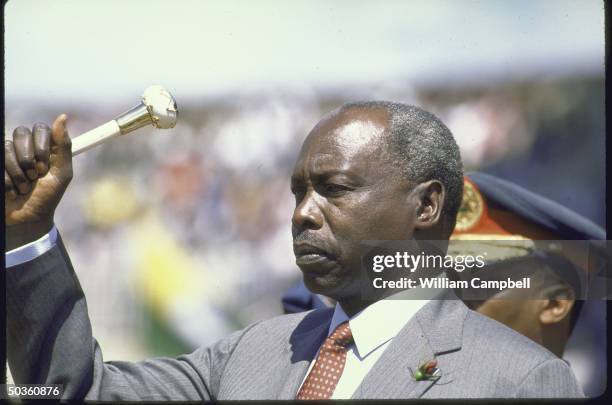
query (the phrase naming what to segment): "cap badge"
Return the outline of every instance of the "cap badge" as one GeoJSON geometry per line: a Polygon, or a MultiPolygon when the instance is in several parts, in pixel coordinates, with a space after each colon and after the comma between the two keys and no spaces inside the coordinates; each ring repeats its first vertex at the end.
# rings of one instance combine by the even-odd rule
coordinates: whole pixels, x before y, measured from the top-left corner
{"type": "Polygon", "coordinates": [[[484,211],[484,202],[482,196],[475,186],[467,179],[464,182],[464,187],[463,191],[462,202],[457,215],[455,231],[465,232],[471,229],[479,222],[483,215],[484,211]]]}

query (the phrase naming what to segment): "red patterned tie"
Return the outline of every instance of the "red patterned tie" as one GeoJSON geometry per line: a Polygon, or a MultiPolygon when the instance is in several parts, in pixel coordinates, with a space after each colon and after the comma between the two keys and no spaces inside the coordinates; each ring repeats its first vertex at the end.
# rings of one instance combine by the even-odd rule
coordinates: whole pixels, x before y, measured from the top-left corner
{"type": "Polygon", "coordinates": [[[337,326],[333,333],[325,340],[318,353],[315,363],[297,395],[297,399],[311,400],[330,399],[334,391],[339,380],[345,365],[346,355],[348,348],[353,342],[353,338],[347,321],[337,326]]]}

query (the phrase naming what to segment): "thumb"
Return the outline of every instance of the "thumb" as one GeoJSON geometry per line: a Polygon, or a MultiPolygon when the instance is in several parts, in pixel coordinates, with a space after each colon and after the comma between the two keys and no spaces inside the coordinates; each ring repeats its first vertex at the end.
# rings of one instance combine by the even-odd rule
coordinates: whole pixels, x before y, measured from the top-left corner
{"type": "Polygon", "coordinates": [[[51,141],[52,146],[51,151],[56,157],[52,160],[51,165],[60,167],[66,164],[70,164],[72,158],[71,145],[71,141],[66,128],[67,114],[60,114],[55,120],[52,125],[52,130],[51,141]]]}

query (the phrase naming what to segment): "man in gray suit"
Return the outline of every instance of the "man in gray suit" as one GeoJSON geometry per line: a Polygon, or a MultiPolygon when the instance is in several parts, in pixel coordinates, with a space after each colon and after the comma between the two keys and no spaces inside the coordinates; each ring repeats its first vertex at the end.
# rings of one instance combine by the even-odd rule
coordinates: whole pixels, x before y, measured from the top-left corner
{"type": "Polygon", "coordinates": [[[53,222],[53,213],[72,176],[70,143],[62,114],[51,128],[38,124],[32,129],[19,126],[5,146],[8,348],[10,368],[16,383],[63,384],[65,397],[104,400],[298,399],[383,398],[574,397],[583,396],[569,366],[544,348],[499,323],[468,309],[460,300],[363,300],[360,285],[360,242],[367,240],[447,240],[452,232],[462,193],[462,169],[458,148],[448,128],[436,117],[418,108],[397,103],[369,102],[346,105],[324,117],[311,131],[301,148],[290,183],[297,202],[291,222],[296,260],[309,290],[334,298],[339,303],[333,308],[281,316],[251,325],[211,346],[177,358],[159,358],[136,363],[103,361],[101,350],[92,336],[85,298],[53,222]]]}

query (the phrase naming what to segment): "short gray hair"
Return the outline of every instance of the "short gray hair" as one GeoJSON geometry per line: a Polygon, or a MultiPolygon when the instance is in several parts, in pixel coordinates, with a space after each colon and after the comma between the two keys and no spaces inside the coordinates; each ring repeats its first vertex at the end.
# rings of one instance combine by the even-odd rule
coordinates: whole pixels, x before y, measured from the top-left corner
{"type": "Polygon", "coordinates": [[[462,201],[463,185],[463,168],[459,148],[451,132],[445,124],[433,114],[415,106],[395,102],[381,101],[366,101],[345,104],[341,107],[340,112],[355,108],[374,109],[384,109],[389,115],[389,127],[390,131],[389,146],[390,152],[395,164],[401,168],[404,175],[413,182],[420,183],[432,180],[438,180],[445,186],[446,194],[442,216],[443,230],[449,237],[454,228],[457,214],[462,201]]]}

